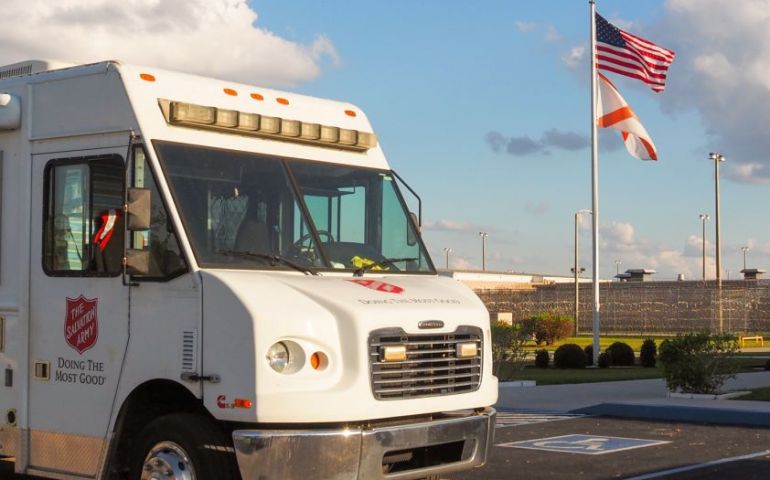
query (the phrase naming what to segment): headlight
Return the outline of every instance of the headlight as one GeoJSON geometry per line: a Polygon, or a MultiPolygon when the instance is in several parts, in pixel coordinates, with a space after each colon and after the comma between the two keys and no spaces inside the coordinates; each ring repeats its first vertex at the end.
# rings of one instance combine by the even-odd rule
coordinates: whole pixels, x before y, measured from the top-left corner
{"type": "Polygon", "coordinates": [[[288,347],[282,342],[277,342],[271,346],[266,355],[269,364],[275,371],[280,373],[284,371],[289,364],[290,356],[288,347]]]}

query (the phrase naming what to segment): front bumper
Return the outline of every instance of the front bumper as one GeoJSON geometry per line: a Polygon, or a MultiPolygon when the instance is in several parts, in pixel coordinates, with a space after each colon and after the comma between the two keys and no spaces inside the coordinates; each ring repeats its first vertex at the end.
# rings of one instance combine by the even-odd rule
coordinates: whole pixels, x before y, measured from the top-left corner
{"type": "Polygon", "coordinates": [[[487,408],[481,411],[466,411],[446,413],[435,419],[400,423],[394,422],[378,426],[354,426],[336,429],[302,430],[239,430],[232,432],[237,459],[243,480],[288,480],[306,478],[344,480],[356,479],[365,480],[379,479],[396,480],[416,479],[470,468],[484,464],[489,450],[493,444],[496,410],[487,408]]]}

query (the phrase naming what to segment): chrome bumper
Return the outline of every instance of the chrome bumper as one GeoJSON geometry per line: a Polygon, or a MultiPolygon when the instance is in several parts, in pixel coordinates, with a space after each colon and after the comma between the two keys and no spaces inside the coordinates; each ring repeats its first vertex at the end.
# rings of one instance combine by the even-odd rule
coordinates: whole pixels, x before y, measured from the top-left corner
{"type": "Polygon", "coordinates": [[[495,419],[495,409],[489,408],[479,412],[468,411],[447,413],[438,419],[413,423],[391,423],[384,426],[354,426],[347,428],[310,430],[237,430],[232,433],[238,463],[243,480],[287,480],[303,478],[345,480],[355,479],[366,480],[378,479],[397,480],[416,479],[470,468],[484,464],[489,450],[493,444],[495,419]]]}

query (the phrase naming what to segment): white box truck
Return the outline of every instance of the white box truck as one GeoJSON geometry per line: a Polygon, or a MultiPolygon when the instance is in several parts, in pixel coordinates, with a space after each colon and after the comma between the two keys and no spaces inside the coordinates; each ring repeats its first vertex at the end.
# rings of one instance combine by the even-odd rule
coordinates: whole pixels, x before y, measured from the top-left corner
{"type": "Polygon", "coordinates": [[[492,444],[498,380],[491,373],[489,313],[472,291],[453,280],[439,277],[420,237],[418,216],[410,214],[399,177],[391,170],[364,113],[354,105],[113,61],[77,66],[33,60],[0,68],[0,370],[0,455],[13,460],[15,472],[60,479],[425,479],[483,464],[492,444]]]}

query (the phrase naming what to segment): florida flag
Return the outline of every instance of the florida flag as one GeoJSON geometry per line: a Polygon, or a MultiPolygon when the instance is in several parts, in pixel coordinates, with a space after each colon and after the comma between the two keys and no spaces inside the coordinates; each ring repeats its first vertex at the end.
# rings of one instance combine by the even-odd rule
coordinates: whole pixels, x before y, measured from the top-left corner
{"type": "Polygon", "coordinates": [[[597,121],[599,127],[606,128],[612,128],[621,132],[624,143],[629,153],[636,158],[643,160],[657,160],[657,155],[655,147],[647,132],[636,115],[612,83],[603,75],[599,72],[599,91],[597,121]]]}

